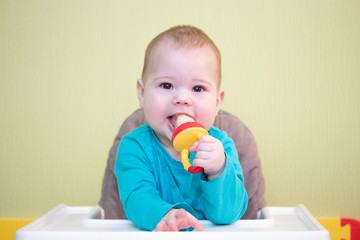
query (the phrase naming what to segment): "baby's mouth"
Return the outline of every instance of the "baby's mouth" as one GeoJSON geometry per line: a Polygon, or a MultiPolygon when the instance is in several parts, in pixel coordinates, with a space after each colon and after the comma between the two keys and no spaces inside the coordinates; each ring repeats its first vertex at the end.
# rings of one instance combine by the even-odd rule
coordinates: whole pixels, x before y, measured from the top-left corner
{"type": "Polygon", "coordinates": [[[168,119],[170,126],[170,127],[172,130],[173,131],[179,126],[184,123],[189,122],[194,122],[195,120],[191,117],[187,115],[183,114],[177,114],[175,115],[169,116],[168,119]]]}
{"type": "Polygon", "coordinates": [[[172,115],[174,116],[169,116],[168,119],[171,130],[174,131],[176,128],[176,123],[178,115],[172,115]]]}

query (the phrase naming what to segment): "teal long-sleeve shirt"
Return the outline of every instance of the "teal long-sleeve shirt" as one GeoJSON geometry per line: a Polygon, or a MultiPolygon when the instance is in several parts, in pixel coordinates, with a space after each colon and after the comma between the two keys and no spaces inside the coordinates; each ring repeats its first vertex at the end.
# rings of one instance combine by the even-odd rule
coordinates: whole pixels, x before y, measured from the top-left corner
{"type": "MultiPolygon", "coordinates": [[[[154,230],[162,218],[171,208],[184,209],[200,220],[208,220],[217,224],[230,224],[241,218],[246,209],[248,201],[247,194],[243,182],[242,168],[239,163],[236,149],[232,139],[228,137],[226,133],[213,126],[208,133],[222,142],[225,151],[226,161],[224,170],[219,177],[211,181],[207,181],[207,177],[203,172],[198,174],[190,174],[184,169],[182,164],[174,159],[161,144],[149,125],[144,125],[124,136],[118,149],[115,165],[115,173],[117,177],[121,201],[127,218],[129,219],[141,229],[148,230],[154,230]]],[[[195,153],[191,153],[190,162],[194,159],[195,153]]]]}

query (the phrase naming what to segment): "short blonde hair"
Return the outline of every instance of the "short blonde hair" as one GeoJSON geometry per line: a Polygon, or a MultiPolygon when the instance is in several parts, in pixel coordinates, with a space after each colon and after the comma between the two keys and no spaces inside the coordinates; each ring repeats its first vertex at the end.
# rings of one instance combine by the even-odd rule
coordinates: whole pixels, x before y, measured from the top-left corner
{"type": "Polygon", "coordinates": [[[212,40],[200,29],[193,26],[185,25],[179,25],[181,26],[176,26],[169,29],[161,33],[152,40],[147,47],[145,54],[145,56],[142,74],[142,78],[144,78],[152,54],[157,47],[165,40],[170,43],[172,47],[179,48],[200,48],[205,46],[209,46],[214,52],[216,56],[218,63],[218,67],[219,87],[221,80],[221,55],[219,50],[212,40]]]}

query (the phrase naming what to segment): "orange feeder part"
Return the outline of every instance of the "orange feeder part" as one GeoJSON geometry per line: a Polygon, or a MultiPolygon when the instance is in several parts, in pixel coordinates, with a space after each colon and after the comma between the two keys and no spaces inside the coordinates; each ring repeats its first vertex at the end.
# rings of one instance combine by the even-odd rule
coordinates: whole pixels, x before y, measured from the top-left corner
{"type": "Polygon", "coordinates": [[[181,152],[181,161],[184,167],[184,169],[193,174],[201,173],[204,169],[201,167],[194,167],[190,164],[189,159],[189,148],[196,142],[200,140],[201,136],[205,134],[208,135],[208,132],[202,124],[195,122],[186,122],[177,127],[174,132],[172,138],[172,143],[176,151],[181,152]]]}

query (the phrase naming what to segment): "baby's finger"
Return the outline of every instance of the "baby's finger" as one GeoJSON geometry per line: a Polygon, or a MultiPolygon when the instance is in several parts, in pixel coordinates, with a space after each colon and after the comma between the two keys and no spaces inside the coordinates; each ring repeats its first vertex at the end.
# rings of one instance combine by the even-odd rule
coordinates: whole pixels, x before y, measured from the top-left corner
{"type": "Polygon", "coordinates": [[[166,221],[160,221],[157,225],[155,230],[153,231],[166,231],[168,227],[166,221]]]}
{"type": "Polygon", "coordinates": [[[189,214],[188,214],[187,218],[188,226],[191,227],[195,228],[198,231],[203,231],[203,228],[199,220],[194,217],[193,215],[189,214]]]}
{"type": "Polygon", "coordinates": [[[196,152],[211,152],[215,150],[215,148],[214,144],[210,143],[199,143],[197,146],[196,152]]]}
{"type": "Polygon", "coordinates": [[[206,160],[207,160],[211,159],[213,154],[211,153],[213,152],[199,151],[198,151],[195,156],[195,159],[206,160]]]}
{"type": "Polygon", "coordinates": [[[204,160],[200,158],[195,158],[192,163],[193,163],[194,166],[200,167],[204,167],[206,166],[208,161],[206,160],[204,160]]]}
{"type": "Polygon", "coordinates": [[[196,152],[197,151],[198,143],[200,142],[196,142],[189,148],[189,152],[196,152]]]}
{"type": "Polygon", "coordinates": [[[214,137],[209,135],[203,134],[205,135],[202,135],[199,141],[201,143],[209,143],[214,142],[214,137]]]}
{"type": "Polygon", "coordinates": [[[166,231],[177,231],[181,229],[182,229],[182,225],[183,219],[186,219],[186,211],[183,209],[176,209],[175,211],[174,209],[167,219],[167,226],[168,226],[166,231]]]}

